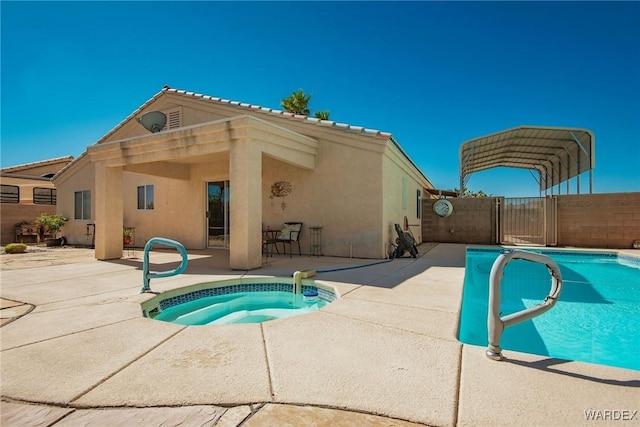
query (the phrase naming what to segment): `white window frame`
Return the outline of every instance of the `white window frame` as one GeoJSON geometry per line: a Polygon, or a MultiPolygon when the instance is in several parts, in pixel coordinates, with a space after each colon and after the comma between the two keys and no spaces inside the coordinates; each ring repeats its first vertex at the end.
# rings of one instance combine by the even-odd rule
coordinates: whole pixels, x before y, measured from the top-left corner
{"type": "Polygon", "coordinates": [[[137,210],[154,210],[155,202],[155,189],[153,184],[149,184],[145,185],[137,186],[137,210]]]}
{"type": "Polygon", "coordinates": [[[91,220],[91,190],[80,190],[74,192],[74,220],[91,220]],[[80,198],[80,203],[78,206],[78,195],[80,198]],[[78,211],[80,213],[78,216],[78,211]]]}

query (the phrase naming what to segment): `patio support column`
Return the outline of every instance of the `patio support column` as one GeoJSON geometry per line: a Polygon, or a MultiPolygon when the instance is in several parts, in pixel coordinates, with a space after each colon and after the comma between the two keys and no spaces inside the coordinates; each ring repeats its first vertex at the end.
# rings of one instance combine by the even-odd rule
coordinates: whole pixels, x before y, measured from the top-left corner
{"type": "Polygon", "coordinates": [[[118,259],[122,257],[123,245],[122,241],[123,223],[123,170],[118,167],[107,167],[102,163],[95,163],[95,194],[93,199],[95,210],[95,258],[99,260],[118,259]]]}
{"type": "Polygon", "coordinates": [[[230,206],[230,265],[231,269],[246,270],[260,268],[262,264],[261,252],[262,248],[262,155],[260,144],[247,139],[239,139],[231,142],[229,153],[230,185],[231,189],[230,206]]]}

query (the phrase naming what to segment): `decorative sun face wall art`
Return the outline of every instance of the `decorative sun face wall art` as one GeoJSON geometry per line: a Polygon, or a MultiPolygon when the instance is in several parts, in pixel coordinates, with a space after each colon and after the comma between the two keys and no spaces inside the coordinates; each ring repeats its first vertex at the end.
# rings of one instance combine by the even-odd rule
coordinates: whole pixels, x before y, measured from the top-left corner
{"type": "Polygon", "coordinates": [[[286,204],[284,200],[286,196],[290,194],[292,190],[292,187],[290,183],[286,181],[279,181],[274,183],[271,187],[271,192],[270,199],[273,199],[274,197],[278,197],[282,198],[281,206],[284,211],[286,207],[286,204]]]}

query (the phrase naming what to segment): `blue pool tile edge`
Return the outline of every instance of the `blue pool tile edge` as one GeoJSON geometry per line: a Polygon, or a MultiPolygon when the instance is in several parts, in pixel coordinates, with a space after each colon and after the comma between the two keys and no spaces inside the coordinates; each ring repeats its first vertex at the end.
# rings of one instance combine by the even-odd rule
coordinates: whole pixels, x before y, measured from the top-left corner
{"type": "MultiPolygon", "coordinates": [[[[174,306],[190,302],[199,299],[208,297],[248,292],[293,292],[293,283],[275,282],[273,283],[263,283],[241,284],[213,287],[198,290],[167,298],[159,301],[158,306],[161,311],[174,306]]],[[[336,299],[336,295],[332,292],[315,286],[307,285],[302,285],[302,292],[314,291],[318,292],[318,298],[328,303],[332,302],[336,299]]],[[[143,310],[144,317],[148,317],[147,312],[143,310]]]]}
{"type": "Polygon", "coordinates": [[[504,252],[516,249],[539,253],[549,256],[563,256],[582,257],[586,259],[605,259],[616,260],[636,266],[640,266],[640,256],[636,256],[627,254],[609,251],[604,251],[600,252],[596,250],[590,251],[570,250],[572,249],[560,250],[540,247],[502,248],[467,247],[467,253],[494,253],[497,255],[504,252]]]}

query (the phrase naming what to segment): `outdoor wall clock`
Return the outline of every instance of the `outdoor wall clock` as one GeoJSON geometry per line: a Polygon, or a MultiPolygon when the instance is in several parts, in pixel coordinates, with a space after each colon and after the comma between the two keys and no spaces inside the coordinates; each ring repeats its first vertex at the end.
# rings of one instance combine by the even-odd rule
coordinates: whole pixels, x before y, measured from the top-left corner
{"type": "Polygon", "coordinates": [[[452,203],[445,199],[439,199],[434,203],[433,208],[434,213],[441,217],[446,217],[452,214],[453,208],[452,203]]]}

